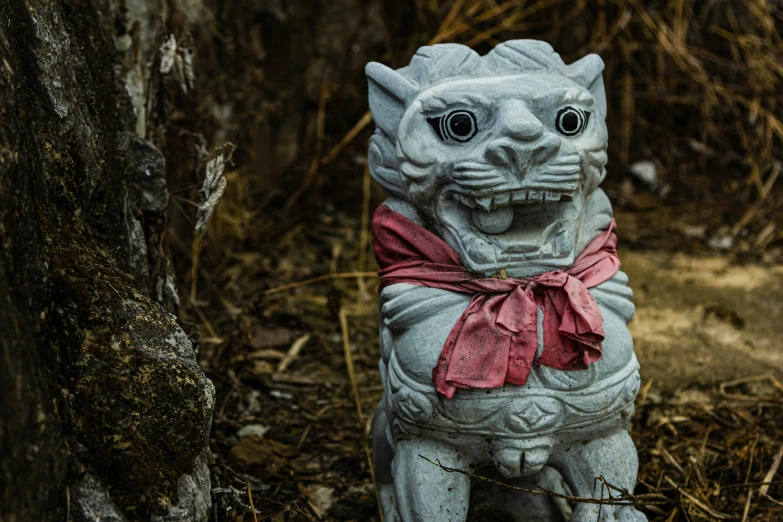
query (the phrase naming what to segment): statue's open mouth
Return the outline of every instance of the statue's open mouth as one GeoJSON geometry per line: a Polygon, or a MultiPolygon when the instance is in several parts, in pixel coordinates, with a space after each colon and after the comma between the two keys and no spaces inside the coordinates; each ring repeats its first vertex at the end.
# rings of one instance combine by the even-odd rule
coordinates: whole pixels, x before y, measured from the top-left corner
{"type": "Polygon", "coordinates": [[[502,268],[514,271],[508,275],[519,277],[567,266],[573,263],[576,238],[581,207],[581,198],[578,191],[561,192],[550,190],[538,190],[534,187],[475,195],[469,195],[455,187],[446,187],[441,193],[436,213],[440,226],[445,228],[458,247],[458,251],[468,269],[477,272],[494,272],[502,268]]]}

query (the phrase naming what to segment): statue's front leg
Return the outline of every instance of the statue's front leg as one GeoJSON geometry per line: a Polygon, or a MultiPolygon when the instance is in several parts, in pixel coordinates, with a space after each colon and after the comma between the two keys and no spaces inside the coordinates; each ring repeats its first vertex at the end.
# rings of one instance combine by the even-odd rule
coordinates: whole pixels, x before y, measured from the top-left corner
{"type": "Polygon", "coordinates": [[[420,457],[424,456],[433,461],[439,461],[443,466],[464,469],[472,469],[472,463],[451,446],[428,439],[412,439],[398,441],[394,450],[393,471],[397,509],[403,522],[464,522],[467,517],[469,502],[470,478],[463,474],[447,472],[420,457]]]}
{"type": "Polygon", "coordinates": [[[394,490],[394,482],[392,472],[392,464],[394,456],[394,451],[388,437],[389,433],[388,421],[382,404],[376,408],[372,424],[373,450],[372,456],[375,476],[384,522],[401,522],[396,509],[394,490]]]}
{"type": "MultiPolygon", "coordinates": [[[[550,464],[560,472],[575,496],[597,498],[601,498],[602,490],[604,498],[608,498],[610,494],[617,497],[616,492],[608,491],[596,477],[602,476],[611,485],[632,492],[636,481],[638,469],[638,458],[634,444],[627,430],[622,429],[614,434],[566,446],[552,456],[550,464]]],[[[576,503],[571,522],[593,521],[604,522],[647,522],[647,518],[632,506],[603,505],[582,503],[576,503]]]]}

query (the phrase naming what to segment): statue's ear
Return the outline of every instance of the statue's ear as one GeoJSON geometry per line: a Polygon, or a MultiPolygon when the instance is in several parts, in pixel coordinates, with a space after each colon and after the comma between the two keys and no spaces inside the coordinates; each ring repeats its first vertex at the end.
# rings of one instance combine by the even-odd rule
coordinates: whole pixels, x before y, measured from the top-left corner
{"type": "Polygon", "coordinates": [[[568,66],[569,76],[573,81],[589,90],[596,101],[604,119],[607,113],[607,105],[606,96],[602,74],[604,67],[604,62],[597,54],[589,54],[568,66]]]}
{"type": "Polygon", "coordinates": [[[393,139],[397,136],[397,129],[407,106],[418,94],[419,88],[417,84],[401,75],[392,69],[376,62],[369,62],[365,69],[369,87],[369,104],[373,119],[378,127],[388,136],[393,139]]]}

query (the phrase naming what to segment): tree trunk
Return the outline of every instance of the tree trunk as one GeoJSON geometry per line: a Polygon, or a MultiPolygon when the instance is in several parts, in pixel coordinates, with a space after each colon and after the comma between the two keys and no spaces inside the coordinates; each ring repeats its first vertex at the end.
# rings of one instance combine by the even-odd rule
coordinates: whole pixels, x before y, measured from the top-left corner
{"type": "Polygon", "coordinates": [[[3,520],[23,522],[30,520],[206,520],[210,503],[207,443],[213,403],[213,386],[197,366],[194,346],[173,316],[177,302],[163,244],[167,195],[163,155],[141,135],[139,108],[125,82],[130,69],[118,54],[117,25],[134,3],[115,0],[4,0],[0,2],[0,358],[0,498],[3,520]]]}

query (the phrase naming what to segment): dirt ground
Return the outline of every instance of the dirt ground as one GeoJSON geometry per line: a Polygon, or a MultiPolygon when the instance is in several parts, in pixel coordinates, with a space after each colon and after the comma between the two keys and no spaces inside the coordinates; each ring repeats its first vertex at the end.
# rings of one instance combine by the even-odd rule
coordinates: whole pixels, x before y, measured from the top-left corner
{"type": "MultiPolygon", "coordinates": [[[[271,251],[236,253],[227,277],[235,294],[225,299],[222,313],[210,313],[216,337],[202,340],[202,363],[219,390],[213,430],[215,521],[290,520],[379,521],[370,464],[368,436],[371,414],[382,393],[377,367],[377,281],[372,275],[356,276],[358,266],[372,273],[374,266],[360,217],[339,212],[323,212],[316,223],[290,229],[271,251]],[[324,273],[333,275],[311,282],[307,281],[324,273]]],[[[631,325],[642,374],[642,386],[631,431],[639,449],[641,469],[636,493],[663,494],[665,503],[641,505],[652,521],[726,520],[783,521],[782,488],[776,473],[783,454],[780,431],[783,427],[783,267],[774,264],[740,263],[725,254],[640,249],[634,233],[644,227],[637,214],[619,211],[620,255],[635,292],[636,315],[631,325]]]]}
{"type": "Polygon", "coordinates": [[[673,391],[692,386],[708,386],[735,379],[768,373],[779,376],[783,373],[783,297],[783,266],[763,267],[756,265],[731,265],[723,256],[697,257],[679,253],[643,252],[622,252],[623,268],[628,274],[635,291],[636,314],[630,326],[644,379],[652,380],[654,388],[663,391],[673,391]]]}

